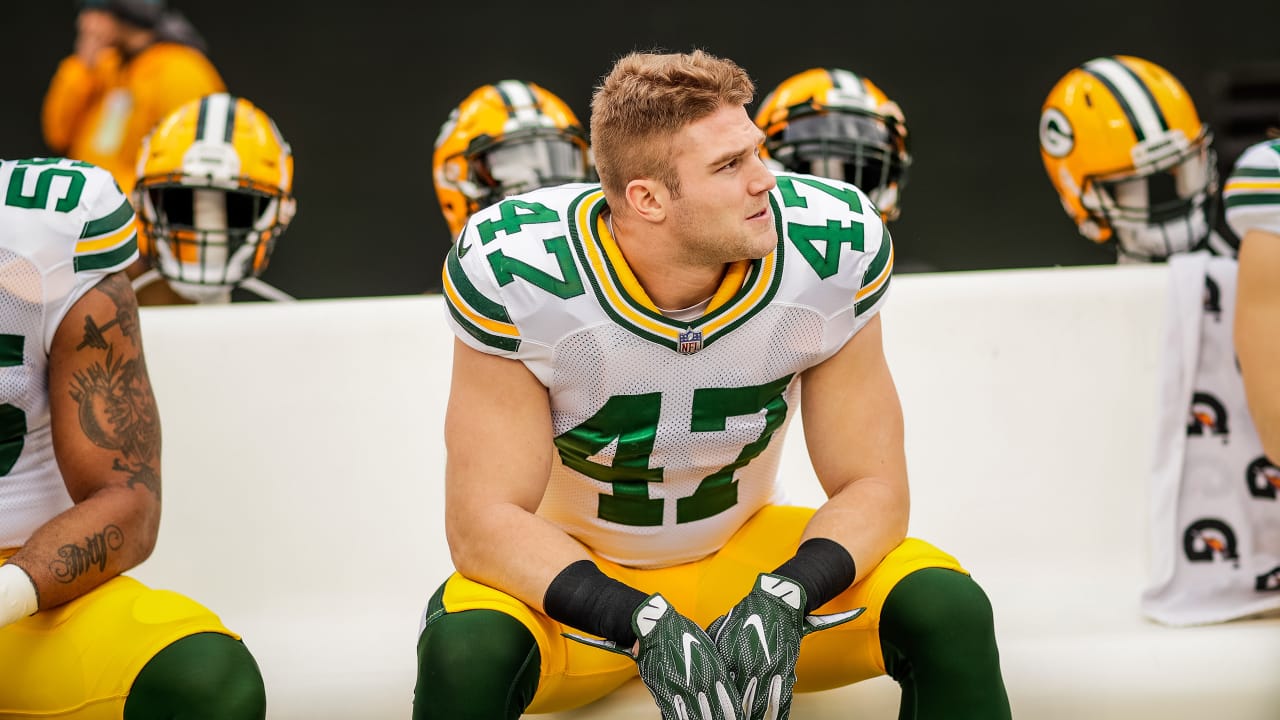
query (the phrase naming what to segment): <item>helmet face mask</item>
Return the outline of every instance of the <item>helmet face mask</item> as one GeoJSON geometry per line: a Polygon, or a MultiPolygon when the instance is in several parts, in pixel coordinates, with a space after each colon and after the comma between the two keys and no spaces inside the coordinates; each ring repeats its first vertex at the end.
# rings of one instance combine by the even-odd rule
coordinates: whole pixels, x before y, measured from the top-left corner
{"type": "Polygon", "coordinates": [[[1041,113],[1040,140],[1042,160],[1063,206],[1083,236],[1098,243],[1114,241],[1121,258],[1155,261],[1198,248],[1210,236],[1218,183],[1211,131],[1199,121],[1194,105],[1177,79],[1156,64],[1129,56],[1095,58],[1066,74],[1050,92],[1041,113]]]}
{"type": "Polygon", "coordinates": [[[189,182],[151,183],[146,190],[145,203],[152,218],[150,256],[153,265],[175,290],[189,299],[198,301],[212,299],[250,278],[261,274],[278,238],[288,224],[281,213],[285,203],[279,194],[251,188],[228,190],[189,182]]]}
{"type": "Polygon", "coordinates": [[[766,97],[756,115],[755,122],[765,133],[764,150],[765,156],[787,170],[852,183],[866,193],[887,221],[894,219],[900,214],[900,194],[906,183],[911,159],[907,145],[907,129],[900,108],[869,80],[845,70],[814,68],[788,78],[766,97]]]}
{"type": "Polygon", "coordinates": [[[563,183],[594,181],[595,177],[586,132],[570,108],[561,99],[536,84],[515,80],[505,80],[475,89],[451,113],[439,131],[433,157],[433,177],[436,195],[452,236],[456,238],[472,213],[512,195],[563,183]]]}
{"type": "Polygon", "coordinates": [[[143,255],[176,292],[194,302],[218,301],[246,280],[258,277],[266,268],[275,244],[291,223],[297,206],[291,192],[293,171],[291,150],[270,118],[246,100],[217,93],[189,103],[161,121],[144,142],[139,156],[138,181],[133,194],[140,222],[143,255]]]}
{"type": "Polygon", "coordinates": [[[589,163],[586,151],[580,144],[565,138],[558,132],[536,130],[510,135],[503,142],[490,144],[487,150],[473,154],[468,158],[479,186],[484,188],[484,196],[473,198],[483,205],[489,205],[509,196],[548,186],[586,180],[589,173],[589,163]]]}
{"type": "Polygon", "coordinates": [[[885,207],[888,191],[905,185],[907,167],[897,149],[892,130],[884,121],[874,117],[848,113],[830,113],[805,116],[794,119],[778,134],[766,141],[766,149],[770,156],[788,170],[852,183],[865,191],[878,207],[885,207]]]}

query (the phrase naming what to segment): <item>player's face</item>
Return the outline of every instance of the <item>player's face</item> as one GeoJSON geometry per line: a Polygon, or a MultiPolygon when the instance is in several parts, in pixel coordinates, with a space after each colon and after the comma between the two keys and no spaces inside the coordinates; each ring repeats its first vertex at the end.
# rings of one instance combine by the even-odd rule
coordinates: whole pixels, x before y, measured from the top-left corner
{"type": "Polygon", "coordinates": [[[673,139],[673,161],[681,186],[679,197],[671,198],[671,216],[675,233],[687,254],[686,261],[701,264],[712,264],[764,257],[776,248],[777,236],[768,194],[777,181],[758,155],[763,135],[742,107],[725,105],[712,114],[686,126],[673,139]]]}

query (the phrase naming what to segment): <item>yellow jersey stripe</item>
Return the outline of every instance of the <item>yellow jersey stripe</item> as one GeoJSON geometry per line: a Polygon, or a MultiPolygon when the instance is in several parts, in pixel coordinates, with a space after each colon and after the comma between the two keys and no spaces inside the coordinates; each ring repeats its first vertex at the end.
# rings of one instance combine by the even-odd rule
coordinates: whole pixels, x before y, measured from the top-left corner
{"type": "Polygon", "coordinates": [[[90,240],[83,240],[77,243],[74,249],[75,253],[93,252],[119,245],[129,239],[137,230],[136,215],[117,230],[103,237],[90,240]]]}

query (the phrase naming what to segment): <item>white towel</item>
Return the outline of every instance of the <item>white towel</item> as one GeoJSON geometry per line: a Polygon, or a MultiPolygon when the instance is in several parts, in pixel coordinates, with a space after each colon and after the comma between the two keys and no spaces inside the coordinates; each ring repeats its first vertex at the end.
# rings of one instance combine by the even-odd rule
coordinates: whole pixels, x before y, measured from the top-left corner
{"type": "Polygon", "coordinates": [[[1170,258],[1170,281],[1164,327],[1157,435],[1149,490],[1151,566],[1141,605],[1145,615],[1161,623],[1178,626],[1221,622],[1280,608],[1280,470],[1265,457],[1248,411],[1232,337],[1237,261],[1198,252],[1170,258]]]}

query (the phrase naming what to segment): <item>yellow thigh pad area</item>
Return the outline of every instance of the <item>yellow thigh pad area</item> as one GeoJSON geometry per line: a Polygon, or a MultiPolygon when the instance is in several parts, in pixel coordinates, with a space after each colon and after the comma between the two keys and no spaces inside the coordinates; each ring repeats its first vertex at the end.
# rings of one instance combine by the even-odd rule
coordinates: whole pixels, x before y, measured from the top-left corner
{"type": "MultiPolygon", "coordinates": [[[[758,512],[716,554],[692,563],[657,569],[627,568],[598,557],[592,558],[605,574],[648,593],[661,592],[676,609],[704,628],[748,594],[757,575],[780,565],[793,555],[814,509],[774,505],[758,512]]],[[[885,674],[878,633],[883,602],[899,581],[917,570],[936,567],[965,572],[956,559],[921,540],[908,538],[890,553],[863,579],[816,611],[823,614],[865,606],[866,611],[854,621],[808,636],[802,642],[796,690],[802,692],[841,686],[885,674]]],[[[631,659],[564,639],[561,632],[586,634],[563,625],[505,593],[454,574],[446,583],[442,599],[446,613],[475,609],[498,610],[518,620],[534,635],[542,658],[538,689],[527,713],[554,712],[577,707],[601,698],[635,675],[635,664],[631,659]]]]}
{"type": "Polygon", "coordinates": [[[73,718],[77,720],[120,720],[126,697],[139,671],[161,650],[181,638],[204,632],[217,632],[239,639],[213,613],[195,601],[174,592],[151,589],[133,579],[121,575],[66,604],[36,614],[0,630],[0,718],[73,718]]]}

